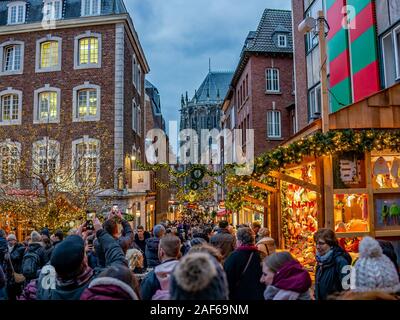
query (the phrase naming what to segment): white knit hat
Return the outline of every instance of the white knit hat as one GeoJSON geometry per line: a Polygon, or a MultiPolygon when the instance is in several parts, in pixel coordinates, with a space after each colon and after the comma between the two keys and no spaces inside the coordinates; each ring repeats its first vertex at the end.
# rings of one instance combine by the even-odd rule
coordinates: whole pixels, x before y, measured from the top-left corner
{"type": "Polygon", "coordinates": [[[391,293],[400,292],[400,285],[398,273],[392,261],[388,257],[384,255],[382,249],[377,241],[370,237],[365,237],[361,242],[359,248],[359,258],[355,264],[352,275],[354,280],[353,285],[355,284],[355,288],[353,290],[358,292],[377,291],[375,290],[391,293]]]}

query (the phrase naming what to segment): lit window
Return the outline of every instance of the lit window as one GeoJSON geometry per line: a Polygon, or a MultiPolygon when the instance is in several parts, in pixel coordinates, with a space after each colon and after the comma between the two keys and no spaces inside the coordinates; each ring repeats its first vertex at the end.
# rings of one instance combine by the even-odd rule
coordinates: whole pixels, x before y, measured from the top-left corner
{"type": "Polygon", "coordinates": [[[43,92],[39,94],[39,110],[38,119],[43,120],[52,119],[56,119],[57,117],[57,93],[55,92],[43,92]]]}
{"type": "Polygon", "coordinates": [[[99,60],[99,51],[98,38],[97,38],[91,37],[93,38],[84,38],[79,41],[79,65],[83,65],[98,64],[99,60]]]}
{"type": "Polygon", "coordinates": [[[280,92],[279,77],[279,71],[280,70],[271,68],[266,70],[266,91],[269,92],[276,92],[274,93],[280,92]]]}
{"type": "Polygon", "coordinates": [[[13,2],[8,5],[8,24],[18,24],[25,23],[25,18],[26,14],[25,9],[26,11],[26,3],[21,1],[17,2],[13,2]]]}
{"type": "Polygon", "coordinates": [[[58,53],[59,48],[58,47],[59,45],[57,41],[47,41],[49,42],[45,42],[41,43],[40,50],[40,68],[51,68],[57,66],[59,61],[58,53]]]}
{"type": "Polygon", "coordinates": [[[87,116],[95,116],[97,113],[97,91],[95,90],[81,90],[78,94],[79,108],[79,112],[78,112],[80,117],[87,116]]]}
{"type": "Polygon", "coordinates": [[[267,134],[269,138],[280,138],[281,136],[281,113],[278,111],[271,110],[267,112],[267,134]]]}

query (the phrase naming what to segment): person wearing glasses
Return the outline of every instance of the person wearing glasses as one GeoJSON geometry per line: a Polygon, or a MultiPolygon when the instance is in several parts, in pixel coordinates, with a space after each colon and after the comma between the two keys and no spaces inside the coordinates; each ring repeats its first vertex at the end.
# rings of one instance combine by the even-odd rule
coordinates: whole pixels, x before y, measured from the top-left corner
{"type": "Polygon", "coordinates": [[[325,229],[320,229],[314,234],[314,238],[317,252],[316,257],[317,263],[315,279],[315,300],[326,300],[331,294],[340,292],[344,290],[342,282],[343,279],[348,273],[344,267],[351,265],[352,259],[350,255],[338,245],[338,241],[333,230],[323,228],[325,229]]]}

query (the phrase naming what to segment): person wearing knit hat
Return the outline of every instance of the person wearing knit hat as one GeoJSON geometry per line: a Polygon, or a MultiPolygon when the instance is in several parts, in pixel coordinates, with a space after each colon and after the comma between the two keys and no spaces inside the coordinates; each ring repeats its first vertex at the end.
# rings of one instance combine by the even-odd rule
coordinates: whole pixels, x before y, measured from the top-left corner
{"type": "MultiPolygon", "coordinates": [[[[41,271],[38,281],[33,281],[28,284],[24,290],[22,300],[79,300],[83,292],[90,284],[104,270],[100,268],[93,269],[88,266],[87,257],[85,253],[85,245],[83,239],[77,235],[71,235],[67,237],[55,247],[49,265],[44,266],[41,271]],[[30,295],[32,292],[36,292],[35,296],[30,295]]],[[[127,267],[127,263],[122,249],[114,238],[102,228],[102,225],[96,217],[94,223],[97,239],[105,250],[106,262],[106,266],[115,266],[122,265],[127,267]]],[[[84,224],[80,228],[81,231],[84,224]]]]}
{"type": "Polygon", "coordinates": [[[173,300],[228,300],[228,286],[225,273],[221,266],[212,256],[207,253],[199,252],[190,253],[183,257],[175,269],[172,275],[170,287],[170,298],[173,300]]]}
{"type": "Polygon", "coordinates": [[[395,293],[400,292],[400,284],[398,274],[392,261],[388,257],[384,255],[381,247],[377,241],[370,237],[366,237],[360,242],[359,257],[352,271],[351,278],[351,287],[353,291],[358,292],[381,291],[389,293],[395,293]]]}

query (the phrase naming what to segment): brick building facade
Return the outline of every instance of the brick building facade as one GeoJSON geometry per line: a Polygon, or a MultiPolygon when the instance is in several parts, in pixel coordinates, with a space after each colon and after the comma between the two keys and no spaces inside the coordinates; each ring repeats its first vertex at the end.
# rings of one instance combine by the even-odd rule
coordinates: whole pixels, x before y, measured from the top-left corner
{"type": "MultiPolygon", "coordinates": [[[[44,159],[47,165],[54,160],[59,168],[73,166],[74,160],[82,150],[79,145],[84,145],[85,153],[92,161],[86,168],[101,186],[100,198],[119,204],[123,212],[130,212],[139,201],[144,203],[145,191],[140,195],[129,192],[131,184],[131,156],[134,149],[143,151],[144,145],[143,123],[144,119],[144,79],[149,68],[131,19],[122,0],[107,1],[75,0],[53,1],[56,21],[52,29],[43,29],[43,22],[47,18],[43,13],[44,4],[42,0],[33,0],[24,2],[2,1],[0,5],[0,93],[1,105],[0,134],[2,146],[6,146],[8,142],[17,143],[20,149],[17,161],[22,160],[32,164],[36,155],[32,149],[35,143],[44,139],[55,141],[60,147],[58,159],[44,159]],[[18,13],[15,19],[14,10],[18,13]]],[[[32,189],[32,181],[28,178],[20,178],[15,186],[24,189],[32,189]]],[[[4,163],[8,161],[2,152],[1,184],[5,182],[6,170],[4,163]]]]}
{"type": "Polygon", "coordinates": [[[239,63],[232,80],[230,90],[224,102],[223,109],[224,114],[223,118],[224,128],[234,128],[243,130],[242,145],[244,152],[246,149],[246,129],[254,129],[254,155],[257,156],[266,151],[275,147],[291,135],[294,131],[294,102],[292,44],[292,28],[290,11],[266,9],[257,30],[250,32],[246,39],[239,63]]]}
{"type": "Polygon", "coordinates": [[[323,10],[330,28],[327,32],[328,77],[330,112],[334,112],[350,104],[360,101],[384,88],[391,86],[400,81],[400,61],[396,56],[396,52],[400,52],[400,6],[397,0],[365,0],[361,1],[349,0],[292,0],[294,48],[294,58],[296,97],[296,112],[299,131],[321,116],[321,92],[319,50],[318,38],[311,32],[305,35],[298,31],[298,26],[304,18],[309,17],[318,18],[318,10],[323,10]],[[348,20],[349,25],[344,24],[348,20]]]}

